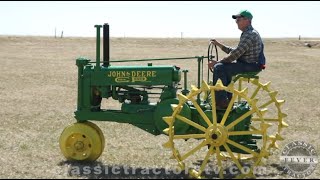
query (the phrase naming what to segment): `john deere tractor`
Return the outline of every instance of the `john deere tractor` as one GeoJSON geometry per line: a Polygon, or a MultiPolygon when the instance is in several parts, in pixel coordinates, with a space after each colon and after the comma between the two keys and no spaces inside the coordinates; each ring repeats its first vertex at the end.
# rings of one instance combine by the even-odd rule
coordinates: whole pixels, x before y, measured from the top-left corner
{"type": "Polygon", "coordinates": [[[282,112],[281,108],[285,101],[277,98],[278,92],[271,89],[271,82],[263,83],[259,80],[258,72],[245,73],[234,76],[230,85],[224,86],[219,79],[216,84],[203,79],[203,62],[208,59],[217,58],[218,54],[212,54],[213,45],[209,45],[208,56],[202,56],[171,58],[124,60],[116,60],[110,61],[109,52],[109,24],[95,25],[97,35],[96,44],[96,57],[95,61],[81,56],[75,61],[78,68],[78,88],[77,107],[74,113],[76,122],[66,127],[61,134],[59,142],[62,153],[67,160],[88,161],[93,161],[100,157],[104,150],[105,144],[105,139],[101,129],[92,121],[111,121],[121,123],[129,123],[154,135],[166,134],[168,138],[163,146],[172,150],[172,156],[167,158],[176,159],[178,166],[182,169],[188,171],[190,175],[196,178],[203,178],[204,171],[210,168],[209,164],[216,164],[219,168],[219,177],[224,178],[224,169],[233,165],[240,170],[244,168],[244,163],[250,164],[248,173],[241,172],[238,177],[249,176],[254,176],[254,168],[258,166],[271,155],[274,149],[278,148],[277,142],[283,140],[282,129],[288,126],[284,121],[286,114],[282,112]],[[187,70],[182,70],[178,67],[173,65],[153,65],[153,61],[176,61],[184,59],[193,60],[198,67],[197,85],[191,85],[191,89],[187,88],[187,70]],[[216,108],[215,93],[222,90],[232,93],[232,98],[227,108],[222,110],[216,108]],[[117,100],[121,104],[121,109],[102,109],[101,102],[103,98],[117,100]],[[140,62],[148,62],[140,66],[116,66],[110,64],[113,62],[140,62]],[[100,60],[100,30],[103,26],[103,61],[100,60]],[[156,94],[160,96],[155,102],[150,102],[150,97],[156,94]],[[180,87],[183,75],[184,87],[180,87]],[[200,161],[200,165],[196,165],[195,161],[200,161]]]}

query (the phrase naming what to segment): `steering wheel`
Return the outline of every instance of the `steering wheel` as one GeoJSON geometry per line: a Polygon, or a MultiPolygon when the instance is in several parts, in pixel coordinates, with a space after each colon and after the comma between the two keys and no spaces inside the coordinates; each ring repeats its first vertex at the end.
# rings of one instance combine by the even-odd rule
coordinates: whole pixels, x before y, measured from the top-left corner
{"type": "MultiPolygon", "coordinates": [[[[208,64],[210,60],[211,61],[212,61],[214,57],[216,57],[216,61],[218,61],[218,55],[217,46],[214,44],[210,42],[208,48],[208,64]],[[216,56],[214,56],[212,54],[213,49],[213,45],[214,45],[216,53],[216,56]]],[[[210,70],[213,74],[213,69],[211,68],[210,69],[210,70]]]]}

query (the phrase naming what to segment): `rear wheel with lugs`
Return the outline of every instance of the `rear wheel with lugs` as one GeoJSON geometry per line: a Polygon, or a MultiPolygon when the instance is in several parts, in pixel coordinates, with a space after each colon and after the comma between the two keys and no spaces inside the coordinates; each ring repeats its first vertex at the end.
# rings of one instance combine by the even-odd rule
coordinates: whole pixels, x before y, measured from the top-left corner
{"type": "Polygon", "coordinates": [[[263,158],[267,158],[270,155],[268,151],[269,133],[268,129],[274,124],[266,122],[264,118],[265,108],[257,106],[259,100],[248,96],[248,89],[242,89],[238,90],[234,88],[233,83],[226,87],[219,80],[215,86],[209,86],[204,81],[200,89],[193,86],[190,94],[186,96],[179,94],[179,104],[174,106],[174,111],[172,116],[162,118],[170,126],[166,131],[169,136],[169,140],[163,146],[171,149],[173,154],[173,158],[177,160],[180,168],[189,172],[189,174],[195,178],[199,178],[203,177],[205,171],[213,172],[217,174],[222,178],[228,175],[228,168],[236,167],[238,173],[235,177],[254,177],[254,173],[255,167],[259,166],[263,158]],[[215,106],[215,98],[214,93],[219,90],[224,90],[229,92],[233,95],[228,107],[223,113],[223,115],[219,116],[215,106]],[[198,122],[180,115],[181,107],[187,102],[191,102],[205,122],[198,122]],[[239,98],[248,103],[250,108],[242,115],[238,117],[231,122],[227,120],[235,104],[240,103],[235,101],[239,98]],[[201,133],[180,135],[175,133],[174,127],[175,121],[181,121],[197,129],[201,133]],[[201,108],[195,98],[202,94],[211,94],[211,114],[201,108]],[[250,126],[251,122],[251,117],[255,117],[255,126],[250,126]],[[242,128],[243,123],[247,128],[242,128]]]}

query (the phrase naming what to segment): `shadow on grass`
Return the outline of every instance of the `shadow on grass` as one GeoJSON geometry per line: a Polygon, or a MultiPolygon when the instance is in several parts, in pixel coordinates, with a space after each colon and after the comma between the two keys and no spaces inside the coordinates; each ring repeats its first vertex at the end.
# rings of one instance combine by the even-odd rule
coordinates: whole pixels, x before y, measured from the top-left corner
{"type": "Polygon", "coordinates": [[[257,177],[262,177],[266,176],[271,177],[280,176],[284,176],[288,173],[286,173],[284,167],[278,164],[273,163],[273,164],[270,165],[270,168],[274,168],[274,170],[270,170],[267,174],[258,175],[257,177]]]}

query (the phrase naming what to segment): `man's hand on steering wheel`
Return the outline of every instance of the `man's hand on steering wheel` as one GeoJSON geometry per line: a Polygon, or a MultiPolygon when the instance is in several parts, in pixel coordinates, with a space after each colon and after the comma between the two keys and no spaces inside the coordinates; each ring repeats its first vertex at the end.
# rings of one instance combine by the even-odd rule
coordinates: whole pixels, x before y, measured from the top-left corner
{"type": "Polygon", "coordinates": [[[208,66],[209,70],[213,73],[213,67],[218,61],[218,53],[216,43],[218,42],[214,39],[210,39],[210,41],[208,49],[208,66]],[[217,56],[213,56],[212,50],[213,52],[213,45],[215,49],[215,55],[217,56]],[[216,60],[212,59],[215,58],[216,58],[216,60]]]}
{"type": "Polygon", "coordinates": [[[213,45],[218,45],[217,41],[215,40],[217,39],[210,39],[210,43],[215,44],[213,45]]]}
{"type": "Polygon", "coordinates": [[[213,69],[214,65],[218,63],[218,61],[214,60],[209,60],[208,63],[208,68],[209,68],[212,73],[213,71],[213,69]]]}

